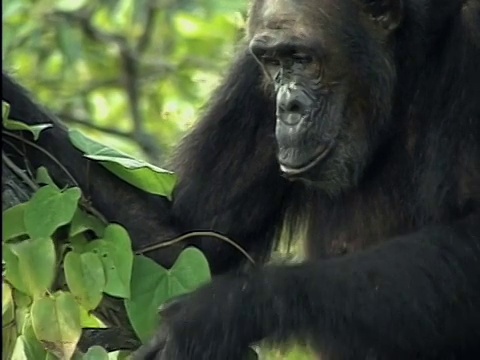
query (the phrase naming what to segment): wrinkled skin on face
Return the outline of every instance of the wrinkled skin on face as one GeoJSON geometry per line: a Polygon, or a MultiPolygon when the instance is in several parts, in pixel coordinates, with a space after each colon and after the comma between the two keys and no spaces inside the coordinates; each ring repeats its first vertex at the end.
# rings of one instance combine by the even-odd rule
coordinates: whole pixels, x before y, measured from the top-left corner
{"type": "Polygon", "coordinates": [[[268,91],[272,91],[276,101],[276,137],[278,148],[278,160],[281,170],[288,179],[299,179],[312,183],[329,193],[334,194],[358,184],[373,152],[379,144],[381,133],[388,128],[395,77],[395,69],[388,55],[388,30],[377,26],[364,26],[371,22],[372,14],[368,20],[361,8],[344,10],[339,2],[323,0],[314,8],[305,1],[275,0],[267,0],[257,3],[252,12],[250,27],[250,50],[264,71],[268,91]],[[332,24],[331,19],[345,19],[344,24],[332,24]],[[357,44],[358,38],[368,45],[357,44]],[[364,31],[365,37],[357,36],[364,31]]]}

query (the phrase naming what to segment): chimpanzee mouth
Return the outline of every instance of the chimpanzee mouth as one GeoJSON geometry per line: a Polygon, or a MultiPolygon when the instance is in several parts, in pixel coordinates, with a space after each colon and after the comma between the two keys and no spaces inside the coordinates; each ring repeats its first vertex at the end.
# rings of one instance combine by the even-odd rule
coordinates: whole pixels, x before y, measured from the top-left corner
{"type": "Polygon", "coordinates": [[[317,150],[312,157],[308,158],[308,160],[304,162],[294,166],[291,164],[287,164],[281,161],[279,161],[281,171],[288,177],[298,175],[304,173],[313,168],[323,160],[330,152],[334,146],[334,141],[327,144],[320,146],[317,150]]]}

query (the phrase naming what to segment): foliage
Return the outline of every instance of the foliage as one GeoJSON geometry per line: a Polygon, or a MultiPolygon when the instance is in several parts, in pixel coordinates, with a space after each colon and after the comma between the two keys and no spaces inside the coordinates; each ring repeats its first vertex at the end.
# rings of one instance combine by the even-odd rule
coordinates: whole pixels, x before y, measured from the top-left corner
{"type": "MultiPolygon", "coordinates": [[[[193,290],[210,279],[208,264],[202,253],[194,249],[185,249],[172,268],[168,270],[141,255],[134,255],[128,233],[123,227],[117,224],[105,224],[90,214],[79,188],[75,187],[60,189],[52,181],[43,167],[37,174],[38,188],[29,201],[10,208],[3,212],[3,260],[4,264],[2,305],[4,333],[3,344],[12,358],[23,358],[45,359],[50,358],[71,359],[75,355],[77,359],[108,358],[109,354],[97,347],[89,350],[83,357],[76,349],[84,327],[92,327],[92,318],[94,326],[101,327],[105,325],[93,315],[106,295],[124,299],[126,312],[134,330],[141,340],[145,341],[152,336],[159,321],[157,313],[160,305],[171,298],[193,290]],[[88,315],[82,320],[82,313],[88,315]]],[[[97,150],[110,155],[115,162],[115,151],[104,147],[97,150]]],[[[166,176],[170,182],[171,173],[161,172],[156,176],[166,176]]],[[[30,131],[25,123],[19,129],[30,131]]],[[[124,172],[135,171],[125,167],[124,172]]]]}
{"type": "Polygon", "coordinates": [[[104,146],[85,136],[77,130],[73,129],[69,130],[70,139],[73,145],[85,153],[87,158],[98,161],[110,171],[125,181],[147,192],[169,198],[175,184],[176,178],[172,172],[165,170],[141,160],[135,159],[126,154],[104,146]]]}
{"type": "Polygon", "coordinates": [[[42,103],[46,104],[65,121],[82,129],[99,141],[123,150],[137,158],[146,158],[152,162],[161,164],[169,153],[170,146],[197,116],[197,110],[216,84],[223,70],[234,53],[234,44],[241,37],[246,1],[216,0],[118,0],[39,0],[32,2],[28,0],[12,0],[3,3],[3,53],[4,67],[31,90],[42,103]]]}

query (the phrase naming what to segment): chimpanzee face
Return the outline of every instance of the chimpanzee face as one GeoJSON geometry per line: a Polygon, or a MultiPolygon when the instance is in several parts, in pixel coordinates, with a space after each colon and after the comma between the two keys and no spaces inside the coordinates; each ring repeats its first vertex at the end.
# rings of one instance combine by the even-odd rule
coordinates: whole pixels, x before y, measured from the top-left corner
{"type": "Polygon", "coordinates": [[[250,50],[265,72],[265,79],[276,99],[276,136],[280,168],[287,178],[308,180],[332,194],[356,184],[379,142],[378,136],[387,125],[390,115],[395,75],[393,63],[385,40],[396,26],[392,23],[387,28],[364,6],[341,6],[353,0],[338,1],[324,0],[315,1],[314,7],[311,0],[265,0],[254,7],[250,24],[250,50]]]}

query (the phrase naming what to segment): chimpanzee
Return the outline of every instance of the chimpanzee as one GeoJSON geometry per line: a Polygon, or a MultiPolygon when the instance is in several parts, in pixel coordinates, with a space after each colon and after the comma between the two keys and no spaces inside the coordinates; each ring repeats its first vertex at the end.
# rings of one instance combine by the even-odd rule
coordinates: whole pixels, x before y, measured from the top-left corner
{"type": "MultiPolygon", "coordinates": [[[[245,44],[203,117],[181,143],[172,166],[180,178],[171,204],[162,205],[158,223],[166,232],[179,233],[191,230],[214,230],[234,240],[260,262],[264,261],[282,234],[294,236],[305,233],[306,260],[302,264],[265,266],[239,271],[245,257],[228,244],[206,237],[191,243],[205,251],[216,277],[210,284],[167,305],[162,312],[162,324],[156,336],[136,353],[136,359],[179,360],[243,360],[249,345],[265,339],[275,344],[298,340],[312,346],[325,359],[480,359],[480,4],[478,0],[254,0],[251,8],[245,44]]],[[[142,216],[121,219],[127,227],[131,221],[142,224],[142,216]]],[[[153,229],[152,214],[147,214],[144,230],[153,229]]],[[[141,236],[132,235],[137,243],[145,243],[141,236]]]]}

